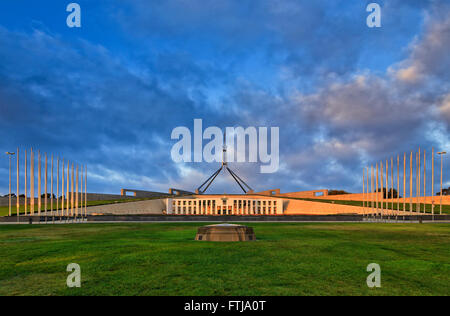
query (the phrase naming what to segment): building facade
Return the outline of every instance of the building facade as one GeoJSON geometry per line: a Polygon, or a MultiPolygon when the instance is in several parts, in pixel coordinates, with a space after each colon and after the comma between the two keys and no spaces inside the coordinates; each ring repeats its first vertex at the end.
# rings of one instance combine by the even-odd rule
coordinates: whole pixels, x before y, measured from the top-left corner
{"type": "Polygon", "coordinates": [[[263,198],[253,197],[246,195],[230,195],[206,196],[199,195],[195,196],[192,196],[176,198],[167,198],[166,212],[170,215],[283,215],[283,199],[275,198],[263,198]]]}

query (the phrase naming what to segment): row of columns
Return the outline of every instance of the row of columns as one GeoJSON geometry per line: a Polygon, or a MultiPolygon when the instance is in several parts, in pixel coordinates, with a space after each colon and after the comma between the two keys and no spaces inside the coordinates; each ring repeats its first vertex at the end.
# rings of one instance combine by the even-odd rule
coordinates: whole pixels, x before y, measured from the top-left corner
{"type": "Polygon", "coordinates": [[[229,199],[225,202],[221,199],[168,199],[172,200],[171,205],[168,209],[170,208],[172,213],[176,215],[273,215],[282,214],[282,202],[275,199],[271,200],[263,199],[265,200],[255,199],[229,199]]]}
{"type": "MultiPolygon", "coordinates": [[[[41,215],[42,210],[45,215],[58,216],[62,216],[73,217],[86,216],[87,212],[87,166],[80,166],[62,158],[54,158],[53,153],[51,156],[49,169],[48,162],[48,157],[46,153],[42,156],[39,150],[37,153],[37,171],[38,175],[37,186],[37,210],[35,206],[35,153],[31,147],[30,152],[29,176],[28,173],[28,151],[24,149],[24,215],[41,215]],[[54,167],[56,159],[56,198],[54,196],[54,167]],[[50,192],[48,190],[49,170],[50,169],[50,192]],[[48,192],[50,195],[50,205],[48,205],[48,192]],[[28,176],[29,178],[29,192],[28,189],[28,176]],[[44,181],[44,188],[41,186],[44,181]],[[45,192],[42,195],[42,188],[45,192]],[[84,186],[84,195],[83,192],[83,184],[84,186]],[[42,163],[44,167],[42,171],[42,163]],[[56,199],[56,206],[54,201],[56,199]],[[44,204],[42,208],[42,201],[44,204]]],[[[17,181],[16,196],[17,200],[16,205],[17,216],[20,216],[20,151],[17,147],[16,158],[16,183],[17,181]]],[[[12,215],[10,201],[9,216],[12,215]]]]}
{"type": "MultiPolygon", "coordinates": [[[[390,193],[389,190],[389,159],[375,164],[364,168],[362,180],[363,184],[363,214],[366,216],[389,216],[393,215],[397,216],[402,212],[420,213],[427,214],[426,189],[426,151],[423,149],[423,172],[421,160],[422,153],[420,148],[415,154],[415,164],[414,161],[414,155],[412,151],[409,156],[409,199],[406,198],[407,190],[407,153],[403,154],[403,166],[402,181],[400,181],[400,156],[397,154],[396,165],[396,177],[394,175],[394,157],[390,158],[390,193]],[[394,199],[394,178],[396,178],[396,185],[397,197],[394,199]],[[402,182],[403,195],[402,202],[400,199],[400,190],[402,182]],[[414,181],[414,164],[415,166],[415,181],[414,181]],[[415,183],[415,194],[413,189],[415,183]],[[422,181],[423,183],[423,192],[422,189],[422,181]]],[[[434,162],[435,152],[433,147],[431,157],[431,209],[430,213],[434,215],[434,162]]],[[[440,214],[442,214],[442,155],[445,152],[440,152],[441,158],[441,183],[440,206],[440,214]]]]}

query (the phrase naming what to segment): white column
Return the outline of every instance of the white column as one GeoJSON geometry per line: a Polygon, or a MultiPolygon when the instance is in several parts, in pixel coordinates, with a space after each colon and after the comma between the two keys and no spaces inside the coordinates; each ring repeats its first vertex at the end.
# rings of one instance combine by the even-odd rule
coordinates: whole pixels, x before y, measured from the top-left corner
{"type": "Polygon", "coordinates": [[[166,199],[166,213],[167,215],[170,214],[171,199],[167,198],[169,199],[166,199]]]}

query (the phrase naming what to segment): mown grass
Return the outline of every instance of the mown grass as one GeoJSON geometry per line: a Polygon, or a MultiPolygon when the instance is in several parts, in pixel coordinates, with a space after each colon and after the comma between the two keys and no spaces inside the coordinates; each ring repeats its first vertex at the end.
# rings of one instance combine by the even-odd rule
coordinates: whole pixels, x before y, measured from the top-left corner
{"type": "Polygon", "coordinates": [[[446,224],[323,223],[252,223],[258,240],[253,242],[231,243],[197,242],[194,238],[199,223],[119,223],[113,224],[39,225],[0,225],[0,295],[450,295],[450,226],[446,224]],[[70,288],[66,287],[67,265],[72,262],[81,265],[82,288],[70,288]],[[381,265],[381,288],[368,288],[366,284],[366,266],[373,262],[381,265]]]}

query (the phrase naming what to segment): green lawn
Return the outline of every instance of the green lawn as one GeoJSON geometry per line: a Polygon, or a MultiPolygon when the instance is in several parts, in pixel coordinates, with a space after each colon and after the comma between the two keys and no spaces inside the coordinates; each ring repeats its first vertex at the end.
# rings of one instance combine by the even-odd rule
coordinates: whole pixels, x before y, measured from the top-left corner
{"type": "Polygon", "coordinates": [[[193,241],[199,223],[119,223],[113,224],[39,225],[0,225],[0,295],[387,295],[450,295],[450,224],[322,223],[251,223],[258,240],[253,242],[237,243],[218,243],[193,241]],[[82,288],[66,288],[66,266],[71,262],[81,265],[82,288]],[[381,265],[381,288],[368,288],[366,284],[366,266],[373,262],[381,265]]]}

